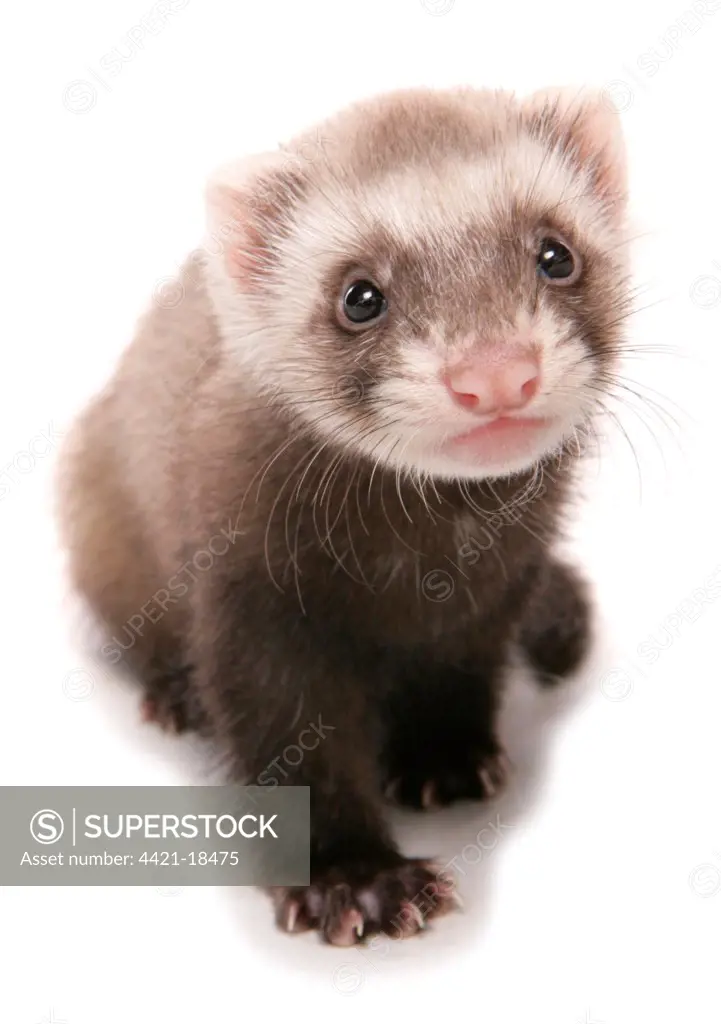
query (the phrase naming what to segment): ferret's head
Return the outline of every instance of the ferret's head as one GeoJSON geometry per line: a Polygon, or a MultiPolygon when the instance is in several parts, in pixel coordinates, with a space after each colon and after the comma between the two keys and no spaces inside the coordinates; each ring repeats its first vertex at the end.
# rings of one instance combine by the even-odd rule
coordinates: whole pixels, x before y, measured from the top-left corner
{"type": "Polygon", "coordinates": [[[623,151],[617,117],[601,96],[546,93],[521,101],[506,93],[463,90],[447,92],[413,91],[397,93],[353,107],[277,153],[261,156],[225,171],[208,188],[212,244],[207,247],[209,284],[228,354],[267,396],[323,441],[395,468],[450,478],[496,476],[515,473],[564,448],[590,422],[619,346],[619,326],[628,301],[624,224],[625,186],[623,151]]]}

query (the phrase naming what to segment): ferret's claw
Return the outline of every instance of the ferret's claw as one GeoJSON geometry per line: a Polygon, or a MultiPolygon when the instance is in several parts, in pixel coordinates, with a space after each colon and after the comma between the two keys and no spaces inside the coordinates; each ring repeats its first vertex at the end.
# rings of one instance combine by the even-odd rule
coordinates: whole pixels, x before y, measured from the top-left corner
{"type": "Polygon", "coordinates": [[[484,767],[480,767],[478,770],[478,776],[485,793],[487,796],[492,797],[496,794],[496,787],[492,777],[488,769],[484,767]]]}
{"type": "Polygon", "coordinates": [[[417,931],[426,929],[427,924],[421,911],[417,905],[411,901],[407,901],[402,905],[400,917],[405,918],[403,931],[408,934],[412,934],[417,931]]]}
{"type": "Polygon", "coordinates": [[[297,903],[289,902],[286,916],[285,927],[288,932],[294,932],[299,912],[299,907],[297,903]]]}
{"type": "Polygon", "coordinates": [[[436,783],[432,780],[428,780],[423,786],[421,793],[421,804],[424,809],[430,809],[433,807],[437,806],[437,792],[436,783]]]}
{"type": "Polygon", "coordinates": [[[370,870],[367,865],[336,866],[329,868],[327,877],[318,872],[308,886],[291,888],[275,887],[270,891],[276,903],[276,922],[288,935],[315,928],[324,942],[340,947],[352,947],[381,932],[394,940],[412,937],[425,929],[431,920],[452,910],[460,904],[452,890],[453,883],[443,875],[441,866],[433,862],[419,859],[404,861],[390,868],[382,865],[370,870]]]}

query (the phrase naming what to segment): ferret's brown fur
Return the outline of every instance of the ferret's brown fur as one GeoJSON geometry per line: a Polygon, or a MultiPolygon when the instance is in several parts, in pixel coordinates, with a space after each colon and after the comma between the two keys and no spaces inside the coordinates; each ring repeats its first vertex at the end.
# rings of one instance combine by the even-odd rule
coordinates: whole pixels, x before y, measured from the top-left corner
{"type": "Polygon", "coordinates": [[[389,836],[380,811],[383,787],[414,807],[490,793],[503,779],[502,757],[494,726],[508,645],[518,639],[544,676],[563,675],[578,665],[589,635],[585,587],[552,553],[584,428],[606,388],[605,375],[621,342],[617,324],[625,307],[624,180],[616,120],[597,98],[541,96],[522,103],[510,95],[463,91],[397,93],[348,110],[282,151],[225,173],[209,189],[210,237],[181,270],[176,301],[149,310],[108,386],[77,422],[65,453],[58,513],[74,582],[108,628],[108,659],[127,659],[143,681],[158,716],[208,731],[226,749],[235,778],[311,785],[313,806],[312,884],[309,889],[277,894],[278,919],[289,931],[316,926],[327,940],[343,944],[380,929],[407,935],[451,903],[450,889],[428,863],[403,858],[389,836]],[[431,432],[447,413],[424,363],[520,329],[533,331],[545,359],[547,389],[539,399],[563,426],[552,445],[525,463],[487,473],[445,464],[431,432]],[[384,329],[350,337],[337,329],[333,304],[347,267],[371,263],[396,300],[384,329]],[[525,269],[537,224],[556,227],[585,255],[584,284],[573,293],[542,291],[525,269]],[[320,715],[327,728],[323,741],[283,780],[268,771],[282,749],[320,715]]]}

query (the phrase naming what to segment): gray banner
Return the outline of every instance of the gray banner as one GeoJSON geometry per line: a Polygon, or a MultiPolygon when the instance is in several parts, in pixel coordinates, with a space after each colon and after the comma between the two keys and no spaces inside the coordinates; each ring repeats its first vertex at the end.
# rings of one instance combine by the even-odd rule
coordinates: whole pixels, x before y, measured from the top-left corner
{"type": "Polygon", "coordinates": [[[309,877],[310,824],[308,787],[244,787],[230,785],[181,787],[0,787],[0,817],[2,837],[0,844],[0,885],[141,885],[164,886],[225,885],[308,885],[309,877]]]}

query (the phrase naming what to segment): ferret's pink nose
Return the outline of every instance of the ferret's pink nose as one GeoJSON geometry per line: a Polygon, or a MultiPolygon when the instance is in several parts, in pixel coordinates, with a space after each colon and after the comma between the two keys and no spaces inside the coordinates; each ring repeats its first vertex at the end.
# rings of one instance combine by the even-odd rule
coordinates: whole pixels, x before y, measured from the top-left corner
{"type": "Polygon", "coordinates": [[[525,352],[520,355],[515,355],[499,360],[484,359],[480,357],[446,372],[445,383],[455,402],[459,405],[480,414],[501,413],[522,408],[529,403],[538,390],[540,382],[540,369],[537,359],[530,353],[525,352]]]}

